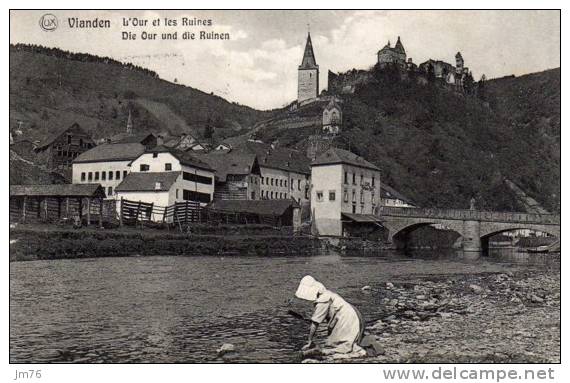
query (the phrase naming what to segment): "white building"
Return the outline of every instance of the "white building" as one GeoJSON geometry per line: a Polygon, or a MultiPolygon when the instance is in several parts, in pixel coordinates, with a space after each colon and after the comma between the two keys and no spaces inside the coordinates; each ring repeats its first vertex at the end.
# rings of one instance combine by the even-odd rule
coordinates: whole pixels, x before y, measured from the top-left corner
{"type": "Polygon", "coordinates": [[[375,212],[380,200],[380,169],[363,158],[343,149],[331,148],[316,159],[311,165],[311,202],[313,226],[316,235],[333,236],[348,235],[350,231],[364,225],[378,226],[375,212]]]}
{"type": "Polygon", "coordinates": [[[181,201],[191,201],[200,202],[201,205],[205,205],[213,200],[214,190],[214,172],[210,166],[194,157],[188,153],[160,146],[145,152],[132,161],[130,165],[131,171],[124,180],[116,189],[116,197],[136,201],[146,202],[165,207],[181,201]]]}
{"type": "Polygon", "coordinates": [[[72,183],[76,184],[85,183],[99,183],[104,188],[107,198],[114,198],[115,189],[124,179],[131,170],[130,163],[145,151],[145,146],[140,143],[116,143],[112,144],[105,144],[99,145],[83,153],[73,160],[72,165],[72,183]]]}
{"type": "Polygon", "coordinates": [[[382,206],[393,207],[407,207],[411,208],[416,207],[414,203],[408,198],[399,192],[388,185],[382,183],[381,190],[381,197],[380,201],[382,206]]]}

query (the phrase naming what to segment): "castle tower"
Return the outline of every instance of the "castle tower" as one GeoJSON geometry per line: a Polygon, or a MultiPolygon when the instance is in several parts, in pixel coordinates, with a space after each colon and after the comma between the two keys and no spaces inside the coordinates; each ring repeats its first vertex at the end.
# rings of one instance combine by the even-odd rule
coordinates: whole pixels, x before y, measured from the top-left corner
{"type": "Polygon", "coordinates": [[[303,57],[301,65],[298,68],[298,102],[301,102],[305,100],[316,98],[319,93],[319,66],[317,65],[312,45],[310,33],[308,35],[303,57]]]}
{"type": "Polygon", "coordinates": [[[464,61],[460,52],[457,52],[456,57],[455,55],[456,61],[456,73],[461,74],[463,73],[464,61]]]}
{"type": "Polygon", "coordinates": [[[403,45],[400,39],[399,35],[394,49],[394,50],[397,56],[397,63],[402,66],[406,66],[406,53],[403,45]]]}
{"type": "Polygon", "coordinates": [[[131,113],[130,109],[129,112],[126,129],[127,134],[132,134],[133,132],[133,126],[131,114],[131,113]]]}

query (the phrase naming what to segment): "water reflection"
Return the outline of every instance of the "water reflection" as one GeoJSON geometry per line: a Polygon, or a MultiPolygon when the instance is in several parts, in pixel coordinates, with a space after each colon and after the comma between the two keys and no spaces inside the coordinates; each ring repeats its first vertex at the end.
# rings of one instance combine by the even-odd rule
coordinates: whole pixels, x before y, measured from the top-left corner
{"type": "MultiPolygon", "coordinates": [[[[378,286],[389,281],[407,281],[427,276],[505,271],[531,267],[556,266],[556,258],[541,254],[492,254],[488,257],[472,258],[459,252],[424,252],[408,255],[386,252],[367,257],[332,254],[310,257],[153,257],[42,261],[14,263],[10,264],[10,362],[17,362],[258,362],[289,362],[297,360],[297,351],[306,341],[307,324],[287,314],[286,301],[291,298],[300,279],[307,274],[311,274],[359,308],[366,321],[372,321],[383,315],[382,296],[362,293],[361,286],[378,286]],[[215,351],[224,343],[235,344],[237,352],[218,358],[215,351]]],[[[310,305],[299,305],[298,310],[311,310],[310,305]]]]}

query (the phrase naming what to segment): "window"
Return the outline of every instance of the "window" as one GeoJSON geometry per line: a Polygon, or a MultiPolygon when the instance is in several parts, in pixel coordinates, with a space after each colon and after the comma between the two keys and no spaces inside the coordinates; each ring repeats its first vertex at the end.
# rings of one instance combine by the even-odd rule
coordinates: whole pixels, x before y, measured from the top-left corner
{"type": "Polygon", "coordinates": [[[284,181],[284,186],[287,187],[287,180],[284,181]]]}
{"type": "Polygon", "coordinates": [[[301,188],[301,180],[298,180],[298,189],[300,192],[301,188]]]}
{"type": "Polygon", "coordinates": [[[335,201],[336,197],[336,192],[334,191],[329,191],[329,201],[335,201]]]}
{"type": "Polygon", "coordinates": [[[212,179],[211,177],[203,176],[187,172],[183,172],[183,179],[189,181],[204,184],[211,185],[212,183],[212,179]]]}
{"type": "Polygon", "coordinates": [[[95,175],[94,179],[95,181],[99,180],[99,172],[95,172],[95,174],[93,175],[95,175]]]}
{"type": "Polygon", "coordinates": [[[71,135],[67,135],[67,144],[71,144],[72,140],[72,139],[71,135]]]}
{"type": "Polygon", "coordinates": [[[176,199],[180,198],[179,197],[179,189],[176,189],[176,199]]]}
{"type": "Polygon", "coordinates": [[[363,185],[364,183],[364,175],[361,174],[360,177],[360,185],[363,185]]]}
{"type": "Polygon", "coordinates": [[[287,193],[284,193],[284,197],[286,200],[287,196],[287,193]]]}
{"type": "Polygon", "coordinates": [[[82,172],[81,175],[81,181],[85,181],[86,177],[86,173],[84,172],[82,172]]]}
{"type": "Polygon", "coordinates": [[[352,181],[353,185],[356,185],[356,173],[353,173],[352,181]]]}
{"type": "Polygon", "coordinates": [[[272,177],[270,180],[271,185],[272,187],[274,183],[274,179],[272,177]]]}
{"type": "Polygon", "coordinates": [[[348,172],[345,171],[344,174],[344,184],[348,184],[348,172]]]}
{"type": "Polygon", "coordinates": [[[91,181],[92,181],[93,177],[93,173],[92,172],[88,172],[88,180],[91,181]]]}
{"type": "Polygon", "coordinates": [[[140,171],[142,172],[151,170],[150,169],[150,168],[148,164],[140,164],[140,171]]]}
{"type": "Polygon", "coordinates": [[[317,202],[322,202],[323,200],[323,193],[322,191],[318,191],[317,190],[316,195],[317,202]]]}
{"type": "Polygon", "coordinates": [[[348,191],[345,190],[344,193],[344,202],[349,202],[348,191]]]}
{"type": "Polygon", "coordinates": [[[356,213],[356,205],[353,204],[352,207],[352,213],[356,213]]]}
{"type": "Polygon", "coordinates": [[[172,169],[172,164],[170,163],[166,163],[165,166],[165,171],[171,171],[172,169]]]}
{"type": "Polygon", "coordinates": [[[374,187],[375,185],[375,178],[376,177],[372,176],[371,185],[372,186],[374,187]]]}
{"type": "Polygon", "coordinates": [[[354,189],[352,192],[352,202],[356,202],[356,192],[354,189]]]}
{"type": "Polygon", "coordinates": [[[262,189],[261,193],[261,197],[263,200],[264,196],[264,192],[262,189]]]}
{"type": "Polygon", "coordinates": [[[261,184],[264,185],[264,177],[261,177],[261,184]]]}
{"type": "Polygon", "coordinates": [[[106,171],[102,171],[101,174],[101,178],[102,180],[106,180],[106,173],[107,175],[106,171]]]}
{"type": "Polygon", "coordinates": [[[112,196],[113,194],[113,189],[110,185],[107,190],[107,196],[112,196]]]}
{"type": "Polygon", "coordinates": [[[113,171],[109,171],[108,174],[108,178],[109,180],[113,180],[113,173],[114,175],[113,171]]]}
{"type": "Polygon", "coordinates": [[[153,154],[153,158],[157,158],[158,157],[158,153],[156,152],[151,153],[153,154]]]}
{"type": "Polygon", "coordinates": [[[272,191],[271,191],[271,198],[272,200],[274,196],[274,192],[272,191]]]}
{"type": "Polygon", "coordinates": [[[364,204],[364,194],[361,190],[360,195],[360,203],[363,204],[364,204]]]}
{"type": "Polygon", "coordinates": [[[255,191],[252,191],[251,194],[251,199],[254,200],[255,200],[255,191]]]}
{"type": "MultiPolygon", "coordinates": [[[[123,179],[127,176],[128,172],[129,171],[124,170],[123,173],[123,179]]],[[[120,177],[117,177],[118,180],[120,177]]]]}
{"type": "Polygon", "coordinates": [[[195,191],[183,190],[183,200],[187,200],[192,201],[203,203],[208,203],[212,200],[210,194],[206,193],[197,192],[195,191]]]}
{"type": "Polygon", "coordinates": [[[291,190],[294,190],[294,180],[292,180],[291,184],[290,182],[291,190]]]}
{"type": "Polygon", "coordinates": [[[283,185],[283,180],[281,180],[283,179],[279,180],[279,186],[282,187],[283,185]]]}

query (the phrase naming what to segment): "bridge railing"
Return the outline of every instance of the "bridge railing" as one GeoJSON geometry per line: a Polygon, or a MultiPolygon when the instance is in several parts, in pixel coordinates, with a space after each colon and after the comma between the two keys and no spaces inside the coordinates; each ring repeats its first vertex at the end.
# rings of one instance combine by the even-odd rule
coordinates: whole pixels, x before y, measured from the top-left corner
{"type": "Polygon", "coordinates": [[[414,208],[382,206],[379,209],[379,216],[395,216],[404,217],[427,218],[446,219],[469,220],[487,221],[508,222],[534,223],[541,224],[560,224],[560,215],[550,214],[540,214],[516,212],[505,212],[485,211],[461,209],[414,208]]]}

